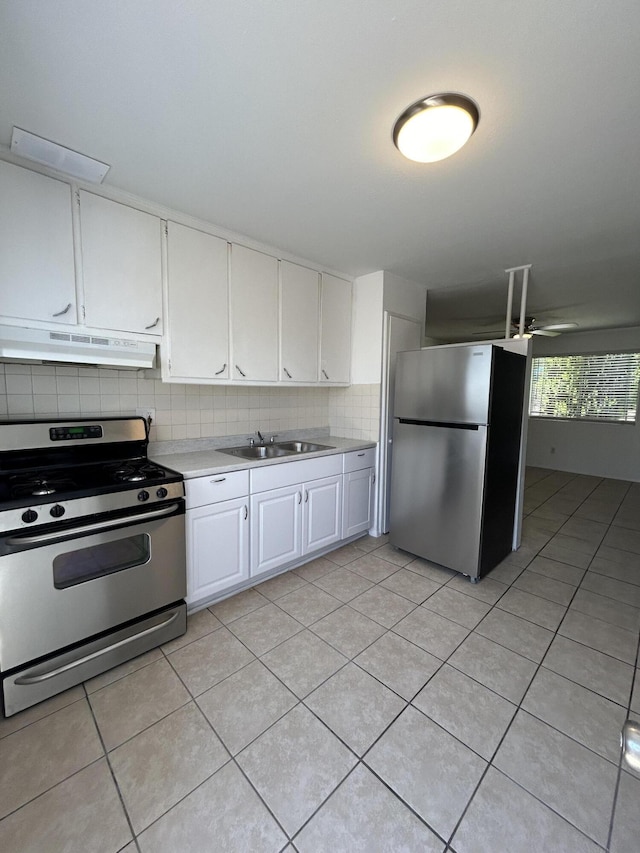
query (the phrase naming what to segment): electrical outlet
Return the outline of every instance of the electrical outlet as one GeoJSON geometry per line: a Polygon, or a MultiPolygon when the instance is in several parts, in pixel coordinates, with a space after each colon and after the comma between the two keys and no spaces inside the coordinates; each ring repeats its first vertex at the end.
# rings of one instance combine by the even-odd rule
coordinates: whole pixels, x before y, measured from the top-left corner
{"type": "Polygon", "coordinates": [[[147,407],[137,407],[136,410],[136,415],[143,417],[147,420],[147,423],[155,421],[156,412],[155,408],[147,407]]]}

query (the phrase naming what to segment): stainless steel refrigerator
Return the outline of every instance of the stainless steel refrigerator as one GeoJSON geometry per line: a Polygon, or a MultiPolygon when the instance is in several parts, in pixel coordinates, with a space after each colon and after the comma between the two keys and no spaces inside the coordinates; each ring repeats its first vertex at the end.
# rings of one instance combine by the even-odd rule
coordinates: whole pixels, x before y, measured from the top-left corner
{"type": "Polygon", "coordinates": [[[517,491],[526,357],[496,346],[483,344],[435,347],[397,354],[390,523],[390,544],[464,574],[476,582],[511,551],[517,491]]]}

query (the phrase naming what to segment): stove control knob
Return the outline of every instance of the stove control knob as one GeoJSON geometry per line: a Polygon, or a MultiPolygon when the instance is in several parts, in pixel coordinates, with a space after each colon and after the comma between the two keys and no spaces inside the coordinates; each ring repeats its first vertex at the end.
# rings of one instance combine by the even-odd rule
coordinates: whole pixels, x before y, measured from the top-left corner
{"type": "Polygon", "coordinates": [[[148,500],[149,498],[149,493],[145,490],[143,490],[138,493],[137,497],[139,501],[143,502],[148,500]]]}
{"type": "Polygon", "coordinates": [[[166,488],[162,487],[159,487],[156,492],[156,496],[161,499],[167,497],[168,492],[166,488]]]}
{"type": "Polygon", "coordinates": [[[38,517],[38,513],[32,509],[28,509],[22,514],[22,518],[23,522],[28,523],[32,523],[36,521],[38,517]]]}
{"type": "Polygon", "coordinates": [[[55,504],[50,510],[51,516],[55,518],[61,518],[65,513],[65,508],[59,504],[55,504]]]}

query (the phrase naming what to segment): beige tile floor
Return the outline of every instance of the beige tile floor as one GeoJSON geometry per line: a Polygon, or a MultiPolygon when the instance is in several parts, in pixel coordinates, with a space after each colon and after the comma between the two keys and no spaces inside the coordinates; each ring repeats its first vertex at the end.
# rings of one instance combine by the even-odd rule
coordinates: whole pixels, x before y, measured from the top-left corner
{"type": "Polygon", "coordinates": [[[537,469],[528,470],[523,545],[478,585],[368,537],[192,616],[187,635],[0,724],[0,850],[10,853],[133,853],[306,851],[451,851],[457,853],[541,853],[608,850],[617,853],[640,851],[640,777],[619,767],[619,731],[627,715],[640,717],[640,678],[636,667],[640,626],[640,485],[537,469]]]}

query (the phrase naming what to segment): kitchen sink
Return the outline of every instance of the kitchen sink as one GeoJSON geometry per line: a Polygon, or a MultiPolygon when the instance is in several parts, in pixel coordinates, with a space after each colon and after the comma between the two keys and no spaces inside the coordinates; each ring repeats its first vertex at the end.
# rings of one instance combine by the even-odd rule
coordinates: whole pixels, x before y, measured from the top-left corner
{"type": "Polygon", "coordinates": [[[257,446],[244,446],[229,448],[219,448],[220,452],[248,459],[268,459],[292,455],[293,451],[281,448],[277,445],[259,445],[257,446]]]}
{"type": "Polygon", "coordinates": [[[286,442],[281,442],[277,444],[277,447],[282,448],[288,451],[296,453],[307,453],[330,449],[335,449],[331,446],[303,441],[290,441],[286,442]]]}
{"type": "Polygon", "coordinates": [[[300,454],[308,453],[335,448],[325,445],[302,441],[288,441],[274,444],[233,447],[231,448],[220,448],[220,452],[247,459],[268,459],[300,454]]]}

